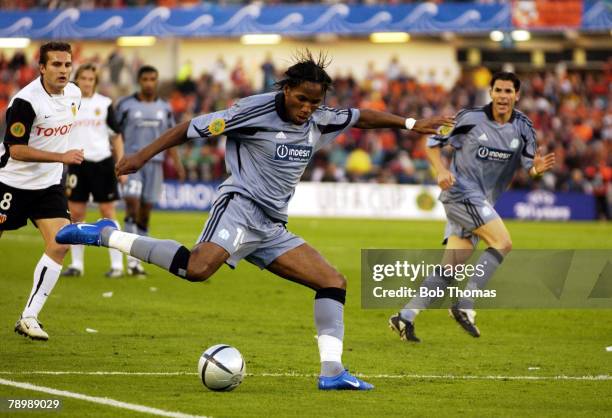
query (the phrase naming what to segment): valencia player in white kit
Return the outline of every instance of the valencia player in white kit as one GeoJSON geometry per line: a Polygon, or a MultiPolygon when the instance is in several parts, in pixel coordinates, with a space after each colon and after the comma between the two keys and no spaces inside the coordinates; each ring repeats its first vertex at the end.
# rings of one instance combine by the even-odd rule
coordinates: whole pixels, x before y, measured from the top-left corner
{"type": "MultiPolygon", "coordinates": [[[[116,123],[111,99],[96,92],[98,81],[98,74],[95,65],[89,63],[80,66],[75,73],[75,82],[81,90],[83,97],[76,121],[70,136],[70,144],[84,150],[84,160],[82,164],[70,165],[67,180],[67,193],[72,222],[81,222],[85,220],[87,205],[91,195],[99,207],[102,218],[116,220],[115,203],[119,198],[118,184],[114,169],[114,163],[123,157],[123,142],[116,123]]],[[[84,271],[84,245],[71,245],[72,264],[62,274],[62,276],[75,277],[81,276],[84,271]]],[[[123,276],[123,255],[117,250],[109,249],[111,266],[105,277],[115,278],[123,276]]]]}
{"type": "Polygon", "coordinates": [[[82,150],[70,148],[69,137],[81,102],[81,92],[77,86],[69,82],[72,69],[72,53],[69,43],[51,42],[40,46],[39,70],[41,75],[21,90],[11,99],[6,114],[7,129],[0,153],[0,236],[4,230],[14,230],[25,226],[29,218],[39,230],[45,243],[45,251],[35,267],[32,288],[21,316],[15,325],[16,332],[36,340],[46,340],[50,338],[38,321],[38,315],[57,281],[68,246],[56,243],[55,236],[60,228],[70,223],[66,197],[61,182],[64,164],[80,164],[84,157],[82,150]]]}

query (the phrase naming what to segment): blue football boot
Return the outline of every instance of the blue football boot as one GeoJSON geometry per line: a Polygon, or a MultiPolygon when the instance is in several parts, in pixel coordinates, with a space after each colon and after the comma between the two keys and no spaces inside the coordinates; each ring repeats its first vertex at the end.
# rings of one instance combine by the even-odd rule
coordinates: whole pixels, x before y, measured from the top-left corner
{"type": "Polygon", "coordinates": [[[117,226],[113,220],[109,219],[101,219],[93,224],[83,223],[69,224],[60,229],[56,235],[56,242],[60,244],[69,244],[76,245],[81,244],[86,245],[101,246],[101,233],[104,228],[110,228],[117,229],[117,226]]]}
{"type": "Polygon", "coordinates": [[[320,376],[318,382],[318,388],[321,390],[372,390],[374,386],[350,374],[348,370],[345,371],[336,376],[328,377],[320,376]]]}

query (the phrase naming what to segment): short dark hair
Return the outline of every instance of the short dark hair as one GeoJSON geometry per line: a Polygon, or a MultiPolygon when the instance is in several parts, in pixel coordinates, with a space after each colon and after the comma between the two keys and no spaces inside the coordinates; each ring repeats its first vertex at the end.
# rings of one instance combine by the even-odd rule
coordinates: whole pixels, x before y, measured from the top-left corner
{"type": "Polygon", "coordinates": [[[140,79],[143,74],[148,73],[154,73],[158,74],[159,73],[157,69],[154,67],[150,65],[144,65],[140,67],[137,74],[137,78],[140,79]]]}
{"type": "Polygon", "coordinates": [[[520,91],[521,82],[520,81],[516,74],[511,72],[498,72],[493,75],[493,76],[490,83],[490,87],[493,88],[494,84],[498,80],[512,81],[515,91],[518,92],[520,91]]]}
{"type": "Polygon", "coordinates": [[[92,63],[85,63],[78,68],[75,74],[74,81],[78,86],[78,79],[82,73],[82,72],[87,71],[93,71],[95,76],[95,83],[96,87],[99,81],[99,76],[96,65],[92,63]]]}
{"type": "Polygon", "coordinates": [[[277,89],[282,89],[286,86],[295,87],[304,82],[311,82],[321,84],[324,92],[328,91],[333,81],[324,69],[329,66],[330,62],[326,54],[321,51],[316,59],[309,49],[303,51],[298,51],[294,57],[295,63],[284,72],[285,78],[276,83],[277,89]]]}
{"type": "Polygon", "coordinates": [[[40,47],[39,54],[39,64],[46,65],[47,61],[48,61],[48,57],[47,53],[50,51],[60,51],[67,52],[72,55],[71,45],[67,43],[63,42],[58,42],[52,41],[54,42],[49,42],[44,44],[40,47]]]}

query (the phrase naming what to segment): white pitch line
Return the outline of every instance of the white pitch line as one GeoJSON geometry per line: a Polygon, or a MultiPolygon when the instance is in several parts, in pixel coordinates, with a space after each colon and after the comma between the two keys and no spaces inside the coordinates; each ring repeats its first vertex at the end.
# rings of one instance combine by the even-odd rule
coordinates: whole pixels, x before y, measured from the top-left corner
{"type": "MultiPolygon", "coordinates": [[[[400,375],[378,374],[371,375],[356,373],[356,376],[367,379],[369,378],[404,379],[424,379],[447,380],[557,380],[580,381],[608,381],[612,380],[612,376],[608,375],[597,375],[575,376],[560,375],[552,376],[517,376],[495,375],[451,375],[447,374],[441,375],[410,374],[400,375]]],[[[93,376],[97,375],[106,376],[197,376],[199,373],[191,372],[134,372],[112,371],[13,371],[0,371],[0,375],[80,375],[93,376]]],[[[265,373],[247,374],[247,376],[262,377],[290,377],[307,378],[318,377],[318,374],[288,373],[265,373]]]]}
{"type": "Polygon", "coordinates": [[[109,406],[160,416],[176,418],[208,418],[203,416],[190,415],[183,413],[163,410],[146,406],[118,401],[110,398],[96,397],[68,391],[54,389],[49,387],[39,386],[24,382],[19,382],[0,378],[0,384],[3,385],[15,387],[22,389],[46,393],[57,396],[67,397],[109,406]]]}

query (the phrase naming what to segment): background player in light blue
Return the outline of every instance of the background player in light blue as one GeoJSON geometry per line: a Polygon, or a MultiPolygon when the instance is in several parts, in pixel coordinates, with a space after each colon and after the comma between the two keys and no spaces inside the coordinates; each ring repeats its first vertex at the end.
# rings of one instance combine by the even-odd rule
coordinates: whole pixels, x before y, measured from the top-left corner
{"type": "Polygon", "coordinates": [[[125,158],[116,165],[118,174],[134,173],[156,155],[164,150],[193,138],[206,138],[222,134],[227,136],[226,163],[231,175],[221,186],[209,218],[195,246],[190,250],[175,241],[154,239],[116,230],[108,220],[94,225],[74,225],[61,231],[57,236],[58,242],[74,242],[111,247],[156,265],[190,281],[205,281],[225,263],[233,268],[242,258],[279,276],[315,290],[314,314],[321,364],[319,388],[323,390],[337,389],[370,390],[373,386],[354,377],[344,369],[341,358],[343,349],[344,323],[343,315],[347,280],[309,244],[286,229],[288,204],[303,173],[314,153],[350,127],[412,129],[421,134],[435,133],[441,124],[452,124],[453,118],[437,117],[419,120],[366,109],[335,109],[322,106],[326,91],[331,86],[331,79],[324,70],[327,64],[325,57],[313,58],[308,51],[287,70],[277,92],[245,97],[229,109],[196,117],[169,130],[158,139],[135,154],[125,158]]]}
{"type": "MultiPolygon", "coordinates": [[[[493,75],[490,86],[491,103],[483,107],[462,110],[457,114],[455,127],[446,135],[433,136],[428,140],[427,156],[437,174],[437,181],[442,190],[439,200],[443,203],[448,218],[444,239],[446,248],[441,265],[465,263],[482,238],[488,247],[476,263],[485,267],[483,276],[475,275],[467,282],[466,289],[483,289],[505,256],[510,252],[512,245],[511,237],[504,223],[494,209],[494,205],[501,193],[507,189],[517,169],[522,166],[534,178],[553,167],[555,160],[553,152],[542,157],[536,145],[536,136],[531,121],[521,112],[513,108],[519,97],[520,81],[514,73],[503,72],[493,75]],[[450,144],[454,150],[449,170],[442,163],[440,147],[450,144]]],[[[398,333],[402,340],[420,342],[414,331],[414,321],[417,314],[433,301],[429,298],[414,298],[400,312],[389,319],[390,328],[398,333]]],[[[471,335],[478,338],[481,334],[475,324],[474,299],[462,298],[449,309],[450,315],[471,335]]],[[[432,275],[421,284],[431,289],[446,289],[452,279],[432,275]]]]}
{"type": "MultiPolygon", "coordinates": [[[[120,99],[117,104],[116,115],[118,124],[124,139],[126,154],[137,152],[152,142],[165,131],[176,124],[169,104],[157,96],[158,82],[158,72],[153,66],[145,65],[138,70],[138,80],[140,91],[130,96],[120,99]]],[[[126,205],[126,214],[124,228],[127,232],[137,233],[146,236],[148,231],[151,209],[160,197],[163,180],[163,154],[159,154],[137,172],[130,174],[123,188],[123,195],[126,205]]],[[[129,275],[141,275],[146,274],[139,261],[132,257],[128,257],[127,264],[127,271],[129,275]]],[[[168,150],[173,160],[180,179],[184,179],[184,170],[179,156],[175,149],[168,150]]]]}

